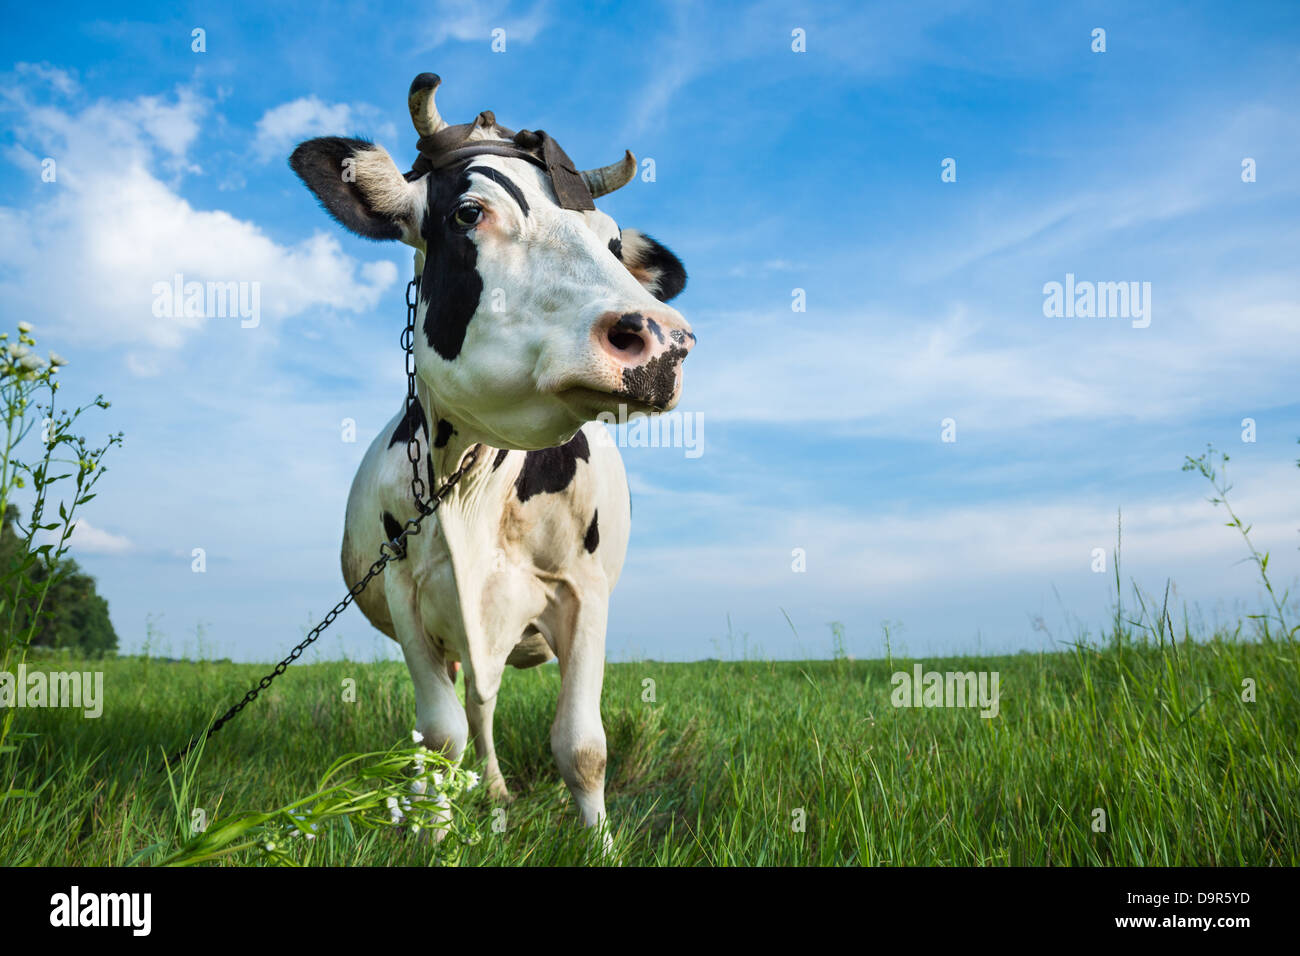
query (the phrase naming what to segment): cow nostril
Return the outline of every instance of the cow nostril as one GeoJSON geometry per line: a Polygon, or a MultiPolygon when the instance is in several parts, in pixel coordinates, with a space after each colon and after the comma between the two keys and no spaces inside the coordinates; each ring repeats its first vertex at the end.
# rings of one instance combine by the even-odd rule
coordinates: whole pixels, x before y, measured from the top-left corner
{"type": "Polygon", "coordinates": [[[617,352],[630,358],[638,357],[645,350],[645,343],[640,335],[611,328],[607,335],[608,340],[617,352]]]}

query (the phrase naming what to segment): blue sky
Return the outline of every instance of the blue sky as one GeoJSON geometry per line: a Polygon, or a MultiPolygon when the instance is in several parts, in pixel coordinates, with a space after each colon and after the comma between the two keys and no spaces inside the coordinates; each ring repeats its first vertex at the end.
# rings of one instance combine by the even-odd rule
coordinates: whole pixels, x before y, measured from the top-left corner
{"type": "MultiPolygon", "coordinates": [[[[1109,614],[1111,575],[1091,572],[1092,549],[1114,547],[1116,509],[1124,509],[1124,579],[1154,592],[1173,579],[1177,604],[1210,623],[1256,607],[1261,595],[1236,539],[1180,464],[1211,440],[1231,453],[1236,500],[1283,584],[1300,575],[1300,334],[1300,125],[1300,6],[1275,4],[797,4],[133,4],[120,15],[99,4],[9,10],[0,53],[0,292],[9,325],[30,320],[41,344],[68,357],[67,391],[114,401],[87,429],[126,432],[73,549],[100,582],[125,650],[139,650],[152,614],[155,652],[211,654],[276,659],[343,593],[337,557],[346,491],[366,445],[402,402],[401,330],[409,250],[350,237],[323,214],[284,162],[296,141],[319,134],[368,135],[408,163],[415,147],[404,95],[415,73],[439,72],[441,112],[456,123],[490,108],[510,127],[546,128],[583,167],[615,161],[625,147],[655,162],[655,182],[637,181],[601,203],[623,226],[647,230],[681,256],[692,278],[677,304],[699,332],[681,407],[704,424],[704,454],[691,459],[679,448],[625,448],[635,507],[630,559],[611,608],[610,657],[827,656],[830,621],[843,621],[851,654],[878,655],[882,621],[912,654],[1033,649],[1067,636],[1066,616],[1094,630],[1109,614]],[[188,279],[260,282],[262,321],[156,319],[150,289],[180,272],[188,279]],[[1151,326],[1135,329],[1126,318],[1045,318],[1043,285],[1077,279],[1151,283],[1151,326]],[[191,573],[192,548],[206,549],[207,572],[191,573]],[[1257,421],[1257,442],[1240,441],[1244,417],[1257,421]],[[341,441],[342,419],[357,421],[357,441],[341,441]],[[941,182],[943,159],[956,159],[956,182],[941,182]],[[955,419],[957,441],[940,441],[943,419],[955,419]],[[193,28],[205,30],[206,53],[191,51],[193,28]],[[56,160],[56,182],[41,181],[43,159],[56,160]],[[1257,181],[1241,181],[1245,157],[1256,160],[1257,181]],[[793,289],[805,290],[807,311],[791,311],[793,289]],[[1106,52],[1091,50],[1096,27],[1106,29],[1106,52]],[[505,29],[506,51],[492,52],[493,29],[505,29]],[[792,51],[792,30],[805,31],[806,52],[792,51]],[[806,553],[806,572],[792,571],[793,549],[806,553]]],[[[321,643],[323,655],[396,656],[396,648],[351,610],[321,643]]]]}

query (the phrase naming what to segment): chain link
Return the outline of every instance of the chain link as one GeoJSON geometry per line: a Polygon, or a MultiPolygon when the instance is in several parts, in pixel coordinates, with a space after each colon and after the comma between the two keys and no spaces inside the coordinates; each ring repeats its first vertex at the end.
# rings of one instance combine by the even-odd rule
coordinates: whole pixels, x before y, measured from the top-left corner
{"type": "Polygon", "coordinates": [[[419,469],[421,450],[414,410],[417,406],[414,342],[419,283],[417,278],[409,282],[406,293],[407,324],[402,333],[401,342],[405,355],[408,384],[404,417],[408,427],[407,455],[412,465],[411,491],[417,510],[416,517],[408,520],[398,536],[380,546],[380,557],[372,563],[367,572],[288,655],[244,695],[243,699],[229,709],[198,737],[191,740],[171,757],[170,764],[176,764],[200,741],[211,737],[253,701],[301,655],[365,589],[372,580],[384,571],[390,561],[403,559],[407,552],[406,541],[409,536],[419,533],[423,519],[436,511],[445,497],[476,462],[478,446],[473,446],[460,465],[433,493],[431,501],[424,500],[427,488],[419,469]]]}

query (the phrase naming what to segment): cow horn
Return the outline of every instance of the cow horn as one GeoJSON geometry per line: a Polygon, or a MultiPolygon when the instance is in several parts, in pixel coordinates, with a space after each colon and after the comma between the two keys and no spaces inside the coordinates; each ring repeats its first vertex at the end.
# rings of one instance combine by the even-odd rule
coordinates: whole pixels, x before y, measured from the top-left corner
{"type": "Polygon", "coordinates": [[[431,73],[422,73],[413,80],[408,95],[408,103],[413,123],[421,138],[433,135],[450,125],[440,116],[435,103],[435,93],[441,82],[439,75],[431,73]]]}
{"type": "Polygon", "coordinates": [[[634,178],[637,168],[637,162],[631,151],[626,151],[623,159],[617,163],[603,167],[589,170],[583,170],[580,174],[592,197],[596,198],[612,192],[625,185],[634,178]]]}

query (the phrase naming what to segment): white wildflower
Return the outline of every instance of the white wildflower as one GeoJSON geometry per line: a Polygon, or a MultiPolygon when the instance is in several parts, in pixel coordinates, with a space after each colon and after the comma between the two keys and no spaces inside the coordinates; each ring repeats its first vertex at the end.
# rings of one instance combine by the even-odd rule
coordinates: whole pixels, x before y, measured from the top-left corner
{"type": "Polygon", "coordinates": [[[389,796],[386,801],[386,805],[390,813],[390,820],[393,825],[400,824],[404,816],[403,812],[399,807],[397,798],[389,796]]]}
{"type": "Polygon", "coordinates": [[[17,327],[20,333],[26,334],[32,332],[32,327],[29,323],[25,322],[19,322],[17,327]]]}
{"type": "Polygon", "coordinates": [[[467,790],[472,790],[479,784],[481,777],[476,771],[467,771],[466,774],[468,779],[467,790]]]}

